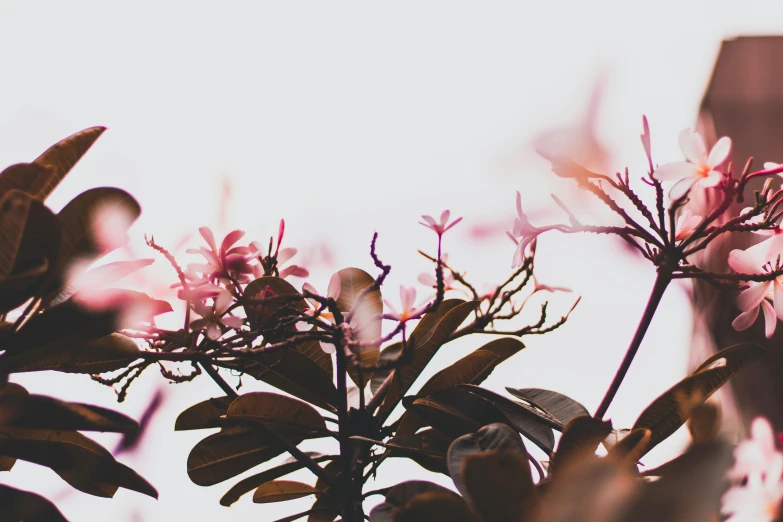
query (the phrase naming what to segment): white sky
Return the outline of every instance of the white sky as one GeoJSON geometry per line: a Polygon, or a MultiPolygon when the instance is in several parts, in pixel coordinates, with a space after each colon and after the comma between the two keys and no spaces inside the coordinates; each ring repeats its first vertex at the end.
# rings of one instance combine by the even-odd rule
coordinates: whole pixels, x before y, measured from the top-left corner
{"type": "MultiPolygon", "coordinates": [[[[325,289],[330,272],[346,266],[370,267],[367,247],[374,229],[380,233],[379,252],[394,267],[387,296],[427,267],[414,251],[433,248],[431,236],[417,223],[419,215],[449,209],[466,219],[446,240],[451,262],[481,283],[505,278],[513,247],[500,233],[514,218],[514,190],[520,190],[535,224],[561,218],[547,194],[566,188],[532,152],[530,144],[543,130],[571,126],[581,118],[596,80],[603,72],[605,91],[596,122],[599,138],[612,153],[612,168],[630,167],[638,180],[646,163],[638,139],[643,112],[651,122],[656,162],[679,160],[676,133],[692,124],[721,39],[737,35],[783,33],[783,2],[720,1],[594,2],[196,2],[12,2],[0,0],[0,166],[31,160],[52,143],[82,128],[102,124],[110,128],[48,202],[57,210],[80,191],[100,184],[124,187],[140,200],[145,212],[135,229],[136,241],[145,232],[168,244],[206,224],[217,228],[222,180],[229,180],[234,190],[222,231],[240,227],[262,242],[276,231],[279,218],[287,219],[287,244],[308,252],[317,288],[325,289]],[[482,243],[469,239],[470,227],[495,224],[496,234],[482,243]],[[334,253],[334,264],[324,264],[315,246],[327,244],[334,253]]],[[[525,340],[528,348],[494,372],[486,386],[543,387],[567,393],[594,411],[619,362],[640,316],[654,275],[653,269],[598,237],[551,237],[539,241],[538,273],[546,284],[571,286],[584,299],[566,327],[548,337],[525,340]]],[[[204,376],[191,385],[165,386],[167,401],[141,454],[121,458],[153,483],[162,494],[159,501],[122,490],[110,501],[73,492],[49,470],[21,463],[0,481],[47,494],[72,521],[169,520],[173,517],[272,519],[305,509],[311,500],[256,507],[245,497],[229,511],[217,501],[236,479],[208,489],[191,484],[184,469],[187,453],[205,433],[173,433],[173,422],[179,410],[221,392],[204,376]]],[[[668,291],[640,353],[610,412],[616,427],[628,427],[646,404],[685,374],[690,331],[686,294],[675,286],[668,291]]],[[[113,392],[78,375],[19,376],[35,392],[109,406],[136,416],[162,378],[152,370],[133,387],[127,403],[116,405],[113,392]]],[[[429,475],[414,464],[391,464],[379,486],[429,475]]],[[[470,338],[440,353],[436,361],[444,365],[486,341],[470,338]]],[[[679,436],[649,456],[647,464],[659,463],[683,443],[679,436]]],[[[563,198],[576,208],[594,208],[572,193],[563,198]]],[[[151,273],[174,281],[160,260],[151,273]]],[[[555,300],[552,307],[566,310],[569,300],[555,300]]]]}

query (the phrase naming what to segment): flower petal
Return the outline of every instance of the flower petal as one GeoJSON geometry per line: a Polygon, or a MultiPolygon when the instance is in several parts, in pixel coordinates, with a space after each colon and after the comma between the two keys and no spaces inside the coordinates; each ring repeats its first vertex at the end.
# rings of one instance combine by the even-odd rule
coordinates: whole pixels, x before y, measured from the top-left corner
{"type": "Polygon", "coordinates": [[[765,298],[761,304],[764,314],[765,322],[765,335],[767,339],[771,339],[773,336],[776,328],[777,318],[773,307],[765,298]]]}
{"type": "Polygon", "coordinates": [[[753,308],[758,307],[764,299],[771,283],[770,281],[763,282],[751,283],[749,288],[743,291],[737,296],[736,301],[737,306],[740,311],[746,312],[753,308]]]}
{"type": "Polygon", "coordinates": [[[206,332],[207,337],[213,341],[219,339],[222,335],[222,331],[219,325],[213,322],[207,327],[206,332]]]}
{"type": "Polygon", "coordinates": [[[341,278],[338,274],[334,274],[331,278],[328,287],[326,296],[338,300],[341,293],[341,278]]]}
{"type": "Polygon", "coordinates": [[[723,163],[729,155],[731,148],[731,139],[727,137],[722,137],[715,143],[710,152],[706,163],[713,169],[723,163]]]}
{"type": "Polygon", "coordinates": [[[759,309],[758,307],[740,314],[734,319],[732,323],[732,327],[737,331],[742,331],[747,329],[751,327],[755,322],[758,315],[759,309]]]}
{"type": "Polygon", "coordinates": [[[684,129],[679,136],[679,144],[683,153],[690,162],[697,164],[707,162],[708,156],[704,142],[700,134],[690,129],[684,129]]]}
{"type": "Polygon", "coordinates": [[[762,263],[757,260],[747,252],[739,249],[735,249],[730,252],[728,256],[728,265],[736,272],[746,274],[753,274],[760,273],[762,263]]]}
{"type": "Polygon", "coordinates": [[[658,166],[654,172],[653,177],[661,181],[677,181],[684,178],[687,178],[696,176],[698,171],[697,167],[690,163],[684,162],[679,162],[675,163],[669,163],[658,166]]]}
{"type": "Polygon", "coordinates": [[[669,193],[669,197],[671,201],[676,201],[680,199],[685,196],[687,192],[693,188],[696,183],[701,179],[699,178],[689,177],[691,178],[683,178],[678,182],[671,188],[669,193]]]}
{"type": "Polygon", "coordinates": [[[223,255],[240,239],[245,235],[245,232],[241,230],[235,230],[228,233],[223,240],[220,249],[220,253],[223,255]]]}
{"type": "Polygon", "coordinates": [[[225,313],[228,308],[233,304],[233,297],[231,293],[226,290],[219,293],[214,299],[215,302],[214,307],[216,315],[221,316],[225,313]]]}
{"type": "Polygon", "coordinates": [[[277,260],[278,266],[282,265],[296,255],[297,251],[298,252],[296,248],[284,248],[278,251],[277,260]]]}
{"type": "Polygon", "coordinates": [[[420,274],[418,278],[418,282],[425,286],[430,287],[435,287],[437,283],[434,275],[428,272],[420,274]]]}
{"type": "Polygon", "coordinates": [[[440,219],[440,223],[441,227],[446,227],[444,226],[448,223],[450,216],[450,211],[448,210],[444,210],[441,214],[440,219]]]}
{"type": "Polygon", "coordinates": [[[207,243],[209,245],[213,252],[216,252],[217,250],[215,239],[213,233],[209,227],[200,227],[199,232],[202,237],[207,243]]]}
{"type": "Polygon", "coordinates": [[[723,181],[724,175],[720,172],[716,170],[712,170],[708,172],[707,176],[701,179],[699,183],[703,187],[714,187],[718,185],[723,181]]]}
{"type": "Polygon", "coordinates": [[[221,321],[227,326],[234,329],[239,329],[244,323],[243,318],[234,316],[224,316],[221,321]]]}

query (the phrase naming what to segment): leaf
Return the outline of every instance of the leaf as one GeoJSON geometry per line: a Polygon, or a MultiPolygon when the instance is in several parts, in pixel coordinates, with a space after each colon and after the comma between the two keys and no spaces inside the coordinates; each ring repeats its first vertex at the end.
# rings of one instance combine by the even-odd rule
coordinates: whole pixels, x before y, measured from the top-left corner
{"type": "MultiPolygon", "coordinates": [[[[16,353],[8,354],[0,359],[0,366],[5,372],[26,372],[48,370],[54,370],[71,373],[97,374],[117,370],[125,367],[140,357],[141,352],[133,340],[121,334],[115,333],[97,339],[81,341],[77,340],[70,342],[66,339],[52,339],[50,343],[30,347],[16,353]]],[[[22,331],[37,326],[30,325],[22,331]]]]}
{"type": "Polygon", "coordinates": [[[338,395],[330,374],[326,375],[318,365],[306,356],[294,350],[280,350],[272,352],[265,353],[252,361],[241,370],[257,379],[307,402],[332,412],[337,412],[338,395]]]}
{"type": "Polygon", "coordinates": [[[396,435],[384,445],[391,450],[390,457],[402,457],[411,459],[427,470],[448,475],[448,471],[446,463],[446,456],[448,449],[454,438],[435,429],[430,428],[411,435],[396,435]]]}
{"type": "MultiPolygon", "coordinates": [[[[232,505],[243,495],[255,489],[263,484],[304,468],[304,466],[301,462],[294,460],[293,462],[289,462],[262,472],[244,479],[231,488],[220,500],[220,504],[227,507],[232,505]]],[[[309,455],[316,463],[334,459],[334,456],[327,456],[311,454],[309,455]]]]}
{"type": "MultiPolygon", "coordinates": [[[[402,345],[401,341],[385,347],[380,353],[378,363],[380,365],[391,363],[397,360],[401,353],[402,345]]],[[[375,395],[380,387],[391,374],[394,371],[393,368],[385,368],[374,372],[370,381],[371,394],[375,395]]]]}
{"type": "Polygon", "coordinates": [[[705,401],[733,375],[759,358],[766,351],[762,346],[754,344],[740,344],[721,350],[705,361],[695,372],[672,387],[652,402],[641,414],[631,429],[645,428],[651,431],[650,438],[640,457],[676,431],[688,418],[691,409],[705,401]],[[725,359],[725,364],[714,367],[710,366],[720,359],[725,359]]]}
{"type": "Polygon", "coordinates": [[[454,437],[473,432],[480,428],[481,424],[455,408],[447,405],[442,404],[430,398],[421,398],[415,400],[408,410],[414,413],[429,425],[454,437]]]}
{"type": "Polygon", "coordinates": [[[537,504],[537,493],[532,479],[528,456],[515,451],[493,450],[470,455],[465,460],[463,466],[463,476],[468,494],[466,498],[483,520],[498,522],[525,522],[530,520],[537,504]]]}
{"type": "Polygon", "coordinates": [[[67,520],[53,504],[42,496],[29,492],[15,489],[4,485],[0,485],[0,506],[2,506],[2,512],[0,512],[0,522],[67,522],[67,520]]]}
{"type": "Polygon", "coordinates": [[[137,432],[139,428],[138,423],[129,417],[113,410],[86,404],[66,402],[50,397],[38,395],[30,395],[27,399],[23,413],[15,418],[11,424],[16,427],[57,430],[67,430],[90,431],[112,432],[128,434],[137,432]]]}
{"type": "Polygon", "coordinates": [[[408,349],[412,351],[411,362],[402,365],[395,370],[395,376],[393,381],[379,411],[378,416],[381,420],[385,420],[430,361],[437,351],[448,339],[451,335],[477,307],[479,303],[475,301],[467,302],[456,300],[447,300],[442,302],[437,310],[425,315],[414,330],[408,341],[408,349]]]}
{"type": "MultiPolygon", "coordinates": [[[[359,340],[368,345],[362,347],[358,356],[361,363],[367,365],[377,365],[380,354],[381,318],[383,311],[383,304],[380,290],[374,290],[363,297],[355,312],[350,325],[359,332],[359,340]]],[[[345,268],[335,274],[340,278],[341,288],[337,304],[338,309],[345,314],[350,313],[357,303],[357,299],[364,290],[374,285],[375,279],[366,272],[357,268],[345,268]]],[[[348,367],[348,374],[356,385],[360,386],[358,369],[354,367],[348,367]]],[[[372,379],[371,372],[364,372],[362,386],[372,379]]]]}
{"type": "Polygon", "coordinates": [[[38,197],[37,194],[46,183],[51,174],[47,168],[33,163],[19,163],[8,166],[0,174],[0,199],[10,191],[15,190],[28,194],[31,198],[42,202],[43,198],[38,197]]]}
{"type": "Polygon", "coordinates": [[[16,419],[24,411],[29,394],[25,388],[15,383],[8,382],[0,386],[0,427],[4,424],[9,423],[16,419]]]}
{"type": "Polygon", "coordinates": [[[10,471],[13,467],[17,459],[12,457],[0,456],[0,472],[5,471],[10,471]]]}
{"type": "Polygon", "coordinates": [[[393,522],[431,522],[435,520],[453,522],[480,522],[470,509],[463,499],[453,494],[437,492],[425,492],[416,496],[407,504],[398,510],[393,518],[393,522]]]}
{"type": "Polygon", "coordinates": [[[24,271],[10,275],[0,280],[0,313],[6,313],[18,307],[32,297],[33,297],[40,286],[49,270],[49,262],[43,258],[40,263],[24,271]]]}
{"type": "MultiPolygon", "coordinates": [[[[340,510],[336,502],[334,492],[327,490],[327,486],[320,477],[316,482],[316,489],[327,491],[327,493],[320,495],[312,506],[313,511],[308,517],[307,522],[332,522],[338,515],[340,510]]],[[[338,482],[339,469],[337,461],[332,461],[323,468],[327,475],[331,477],[334,483],[338,482]]]]}
{"type": "Polygon", "coordinates": [[[270,481],[258,487],[255,492],[253,498],[253,503],[271,503],[291,500],[304,497],[310,495],[316,495],[323,492],[302,482],[288,481],[270,481]]]}
{"type": "Polygon", "coordinates": [[[28,194],[17,190],[13,190],[3,194],[0,204],[0,277],[5,277],[12,273],[22,241],[29,214],[35,200],[28,194]]]}
{"type": "Polygon", "coordinates": [[[296,438],[313,438],[325,436],[329,434],[323,417],[311,406],[302,401],[274,393],[262,392],[254,392],[241,395],[232,402],[226,413],[226,418],[252,419],[261,421],[283,429],[285,434],[296,434],[296,438]]]}
{"type": "Polygon", "coordinates": [[[609,456],[619,459],[629,464],[635,464],[640,458],[651,437],[651,432],[647,429],[637,429],[631,431],[611,447],[608,452],[609,456]]]}
{"type": "Polygon", "coordinates": [[[295,350],[304,355],[309,359],[317,364],[320,369],[331,379],[333,375],[333,367],[331,355],[325,352],[322,348],[319,341],[313,340],[294,345],[295,350]]]}
{"type": "MultiPolygon", "coordinates": [[[[279,455],[286,450],[270,437],[250,428],[242,427],[231,427],[223,430],[200,441],[190,452],[187,462],[187,471],[191,481],[200,486],[210,486],[231,478],[279,455]]],[[[295,445],[302,441],[294,441],[295,445]]]]}
{"type": "Polygon", "coordinates": [[[508,423],[540,448],[547,454],[551,454],[554,448],[554,437],[550,423],[538,416],[528,408],[486,389],[471,385],[460,385],[457,389],[462,389],[482,398],[491,404],[507,419],[508,423]]]}
{"type": "Polygon", "coordinates": [[[393,522],[395,513],[403,507],[419,494],[427,492],[435,492],[447,495],[451,495],[458,498],[456,494],[449,490],[432,482],[416,480],[412,480],[397,484],[389,489],[385,495],[385,501],[373,508],[370,514],[370,522],[393,522]]]}
{"type": "Polygon", "coordinates": [[[234,399],[224,396],[223,397],[211,398],[196,404],[188,408],[179,414],[175,422],[175,431],[193,430],[198,429],[215,428],[221,426],[220,417],[225,415],[229,406],[234,399]]]}
{"type": "Polygon", "coordinates": [[[589,415],[588,411],[583,405],[567,396],[554,391],[534,388],[520,389],[508,388],[507,386],[506,390],[513,395],[552,415],[564,426],[574,418],[580,415],[589,415]]]}
{"type": "MultiPolygon", "coordinates": [[[[70,136],[53,145],[35,160],[32,164],[46,169],[48,174],[46,178],[29,187],[28,191],[41,201],[45,200],[54,189],[106,129],[105,127],[96,126],[85,129],[70,136]]],[[[0,175],[0,183],[2,178],[0,175]]]]}
{"type": "MultiPolygon", "coordinates": [[[[465,472],[464,467],[466,459],[470,456],[489,451],[501,450],[516,453],[527,459],[528,455],[523,442],[518,433],[508,426],[501,423],[493,423],[480,428],[477,432],[464,435],[458,438],[450,445],[447,456],[447,462],[449,473],[458,491],[465,497],[468,493],[465,480],[465,472]]],[[[528,474],[532,483],[532,476],[528,467],[528,474]]]]}
{"type": "Polygon", "coordinates": [[[612,431],[611,421],[603,421],[587,415],[582,415],[574,418],[566,425],[557,447],[557,450],[551,460],[549,468],[550,473],[554,474],[565,468],[595,455],[596,448],[612,431]]]}
{"type": "Polygon", "coordinates": [[[295,315],[295,310],[303,310],[307,309],[307,304],[299,292],[292,285],[282,278],[270,276],[264,276],[249,283],[245,289],[244,296],[248,302],[244,306],[251,328],[261,331],[264,336],[265,341],[272,343],[281,341],[296,331],[293,323],[286,331],[276,331],[280,321],[295,315]],[[272,292],[271,298],[266,300],[264,296],[267,288],[272,292]],[[277,296],[293,296],[289,299],[278,299],[277,296]]]}
{"type": "Polygon", "coordinates": [[[95,489],[96,483],[129,489],[156,498],[158,494],[154,487],[130,468],[116,461],[105,448],[77,432],[22,428],[5,427],[0,427],[0,454],[49,467],[75,488],[91,494],[99,494],[95,489]]]}

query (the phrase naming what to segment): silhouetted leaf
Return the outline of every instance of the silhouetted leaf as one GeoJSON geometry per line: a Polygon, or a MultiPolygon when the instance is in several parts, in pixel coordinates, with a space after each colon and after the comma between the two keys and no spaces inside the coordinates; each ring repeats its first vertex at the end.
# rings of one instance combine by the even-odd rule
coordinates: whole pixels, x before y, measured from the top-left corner
{"type": "Polygon", "coordinates": [[[412,351],[411,361],[402,365],[395,370],[395,376],[378,414],[379,418],[384,419],[388,416],[427,365],[438,350],[477,307],[479,302],[466,302],[458,300],[446,300],[439,306],[438,310],[425,315],[416,327],[408,340],[408,349],[412,351]]]}
{"type": "MultiPolygon", "coordinates": [[[[378,361],[379,365],[389,363],[397,360],[401,354],[402,344],[400,341],[392,344],[381,350],[378,361]]],[[[375,395],[382,384],[391,374],[394,370],[391,368],[386,368],[374,372],[370,381],[371,394],[375,395]]]]}
{"type": "Polygon", "coordinates": [[[544,418],[542,418],[525,406],[510,400],[491,391],[474,385],[460,385],[457,389],[463,389],[491,403],[498,411],[504,415],[510,425],[516,429],[540,448],[547,454],[551,454],[554,448],[554,435],[551,428],[551,424],[544,418]]]}
{"type": "Polygon", "coordinates": [[[245,289],[244,296],[247,302],[244,306],[251,328],[259,330],[263,333],[265,340],[272,343],[281,341],[291,334],[295,333],[295,327],[292,323],[286,330],[280,330],[276,328],[281,320],[295,315],[295,310],[303,310],[307,309],[307,304],[301,296],[300,292],[284,279],[272,276],[264,276],[249,283],[245,289]],[[292,296],[286,299],[280,299],[284,296],[292,296]],[[272,293],[265,297],[267,290],[272,293]]]}
{"type": "Polygon", "coordinates": [[[35,160],[32,164],[47,169],[48,176],[35,184],[24,189],[41,201],[45,200],[48,196],[104,131],[105,127],[96,126],[85,129],[70,136],[53,145],[35,160]]]}
{"type": "Polygon", "coordinates": [[[25,388],[15,383],[7,383],[0,386],[0,426],[11,422],[19,416],[24,410],[29,394],[25,388]]]}
{"type": "MultiPolygon", "coordinates": [[[[48,370],[54,370],[71,373],[80,373],[95,374],[117,370],[126,366],[139,358],[140,350],[133,340],[121,334],[111,334],[97,339],[71,342],[61,339],[55,339],[50,331],[51,340],[48,344],[36,345],[0,358],[0,366],[4,371],[15,372],[26,372],[48,370]]],[[[22,331],[35,327],[35,326],[29,326],[22,331]]]]}
{"type": "Polygon", "coordinates": [[[532,478],[527,455],[514,451],[494,450],[468,455],[463,464],[463,476],[467,492],[466,499],[483,520],[498,522],[525,522],[531,519],[537,504],[537,493],[532,478]]]}
{"type": "Polygon", "coordinates": [[[326,375],[318,365],[306,356],[294,350],[278,350],[273,352],[265,353],[241,369],[253,377],[307,402],[332,412],[337,412],[338,396],[331,375],[326,375]]]}
{"type": "Polygon", "coordinates": [[[439,485],[426,481],[413,480],[400,483],[390,488],[385,495],[385,501],[373,508],[370,514],[370,522],[393,522],[395,513],[401,508],[407,505],[413,498],[422,493],[429,492],[435,492],[460,498],[455,493],[439,485]]]}
{"type": "Polygon", "coordinates": [[[643,455],[672,434],[687,420],[691,409],[705,401],[733,375],[759,358],[766,351],[762,346],[753,344],[740,344],[719,351],[702,364],[695,372],[672,387],[650,404],[641,414],[634,424],[633,429],[644,428],[651,430],[651,436],[642,454],[643,455]],[[722,360],[722,364],[715,364],[722,360]]]}
{"type": "MultiPolygon", "coordinates": [[[[494,423],[483,427],[476,432],[464,435],[454,440],[449,448],[447,456],[447,462],[449,473],[459,492],[464,496],[468,494],[465,479],[465,472],[464,468],[465,462],[468,457],[482,452],[500,450],[514,452],[520,455],[526,460],[528,456],[525,446],[518,433],[508,426],[500,423],[494,423]]],[[[528,477],[532,484],[532,476],[528,467],[528,477]]]]}
{"type": "Polygon", "coordinates": [[[52,397],[36,395],[30,395],[26,400],[24,412],[13,420],[12,424],[17,427],[56,430],[70,430],[112,432],[121,433],[135,433],[139,428],[138,423],[129,417],[112,410],[92,405],[60,401],[52,397]]]}
{"type": "Polygon", "coordinates": [[[408,410],[414,413],[429,425],[450,435],[455,436],[473,432],[480,428],[481,424],[463,413],[456,408],[442,404],[430,398],[421,398],[415,400],[408,410]]]}
{"type": "MultiPolygon", "coordinates": [[[[336,519],[340,511],[335,497],[335,493],[327,489],[327,485],[320,477],[316,482],[316,489],[328,491],[325,494],[319,495],[312,507],[313,511],[308,517],[307,522],[331,522],[336,519]]],[[[332,461],[323,468],[326,474],[336,483],[339,475],[339,469],[337,461],[332,461]]]]}
{"type": "Polygon", "coordinates": [[[214,428],[221,426],[220,417],[226,414],[227,409],[234,399],[224,396],[223,397],[211,398],[194,405],[181,412],[177,418],[175,424],[175,431],[214,428]]]}
{"type": "MultiPolygon", "coordinates": [[[[255,489],[263,484],[304,468],[304,465],[300,461],[293,460],[242,480],[230,489],[220,500],[220,504],[228,507],[238,500],[243,495],[255,489]]],[[[334,459],[334,456],[326,456],[310,453],[309,455],[316,463],[334,459]]]]}
{"type": "Polygon", "coordinates": [[[534,388],[520,389],[508,388],[507,386],[506,390],[513,395],[548,413],[557,419],[564,426],[574,418],[580,415],[589,415],[588,411],[583,405],[567,396],[554,391],[534,388]]]}
{"type": "Polygon", "coordinates": [[[557,449],[550,463],[549,468],[550,473],[556,473],[560,470],[584,459],[594,456],[598,446],[612,430],[611,422],[594,418],[588,415],[582,415],[574,418],[566,425],[558,444],[557,449]]]}
{"type": "Polygon", "coordinates": [[[271,503],[291,500],[304,497],[310,495],[316,495],[321,493],[321,491],[304,483],[292,481],[270,481],[258,487],[253,496],[253,503],[271,503]]]}
{"type": "Polygon", "coordinates": [[[21,244],[31,208],[37,202],[28,194],[17,190],[13,190],[5,193],[0,201],[0,277],[5,277],[12,273],[21,244]]]}
{"type": "Polygon", "coordinates": [[[437,373],[425,383],[418,394],[422,396],[426,396],[438,391],[452,387],[461,384],[477,384],[483,381],[492,371],[500,358],[495,354],[491,352],[482,350],[477,350],[437,373]]]}
{"type": "Polygon", "coordinates": [[[480,522],[478,518],[473,514],[464,500],[457,495],[438,492],[425,492],[416,496],[396,512],[393,518],[393,522],[431,522],[436,520],[446,522],[480,522]]]}
{"type": "MultiPolygon", "coordinates": [[[[284,448],[268,436],[250,428],[241,427],[225,428],[225,429],[200,441],[190,452],[187,463],[187,471],[190,478],[196,485],[209,486],[224,481],[273,458],[285,452],[284,448]]],[[[292,441],[296,444],[302,441],[292,441]]]]}
{"type": "MultiPolygon", "coordinates": [[[[383,304],[380,290],[376,290],[363,297],[355,313],[350,325],[359,331],[359,340],[368,345],[362,347],[358,355],[361,363],[368,365],[376,365],[379,359],[380,351],[381,325],[381,316],[383,312],[383,304]]],[[[374,284],[375,279],[365,271],[357,268],[345,268],[335,274],[340,278],[341,288],[337,304],[338,309],[345,314],[351,311],[361,293],[374,284]]],[[[355,367],[348,367],[348,373],[355,384],[360,385],[358,371],[355,367]]],[[[363,385],[370,381],[373,373],[366,371],[363,374],[363,385]]]]}
{"type": "Polygon", "coordinates": [[[430,428],[411,435],[397,435],[388,441],[385,446],[391,450],[391,457],[402,457],[411,459],[427,470],[448,475],[448,471],[446,463],[446,456],[448,449],[454,438],[435,429],[430,428]]]}
{"type": "Polygon", "coordinates": [[[4,426],[0,428],[0,455],[8,456],[49,467],[75,488],[88,493],[103,496],[111,496],[96,491],[96,483],[125,488],[157,498],[157,490],[134,471],[126,466],[117,462],[105,448],[77,432],[22,428],[4,426]]]}
{"type": "Polygon", "coordinates": [[[9,166],[0,173],[0,199],[12,190],[16,190],[28,194],[31,198],[42,202],[44,198],[38,196],[38,194],[46,183],[51,174],[48,168],[32,163],[18,163],[9,166]]]}
{"type": "Polygon", "coordinates": [[[67,522],[67,520],[55,506],[48,500],[36,494],[30,492],[18,490],[4,485],[0,485],[0,506],[2,506],[0,513],[0,522],[67,522]]]}
{"type": "Polygon", "coordinates": [[[312,341],[308,341],[295,345],[294,349],[316,363],[321,370],[331,379],[333,375],[333,371],[332,356],[324,351],[319,342],[314,340],[312,341]]]}
{"type": "Polygon", "coordinates": [[[327,436],[328,432],[324,419],[314,408],[306,403],[293,398],[273,393],[263,392],[254,392],[241,395],[232,402],[226,413],[226,419],[252,419],[283,429],[285,434],[296,434],[296,438],[311,438],[327,436]]]}
{"type": "Polygon", "coordinates": [[[0,456],[0,471],[10,471],[13,467],[17,459],[10,457],[0,456]]]}
{"type": "Polygon", "coordinates": [[[651,433],[649,429],[637,429],[632,430],[609,449],[608,454],[613,457],[621,459],[625,462],[632,465],[636,463],[642,455],[644,449],[648,443],[651,433]]]}
{"type": "Polygon", "coordinates": [[[36,292],[42,283],[49,269],[49,264],[47,260],[43,260],[38,264],[29,268],[29,269],[16,274],[12,274],[0,280],[0,313],[6,313],[18,307],[32,297],[36,292]]]}

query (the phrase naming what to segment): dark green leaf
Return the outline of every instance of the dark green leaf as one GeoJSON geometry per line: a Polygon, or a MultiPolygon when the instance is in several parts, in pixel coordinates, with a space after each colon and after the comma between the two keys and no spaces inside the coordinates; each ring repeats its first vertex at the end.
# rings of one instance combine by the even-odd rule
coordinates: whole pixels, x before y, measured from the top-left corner
{"type": "MultiPolygon", "coordinates": [[[[250,428],[237,427],[223,429],[220,433],[209,436],[198,443],[190,452],[187,463],[187,471],[190,478],[196,485],[209,486],[224,481],[273,458],[285,452],[284,448],[268,436],[250,428]]],[[[302,441],[294,441],[295,445],[302,441]]]]}
{"type": "Polygon", "coordinates": [[[425,315],[415,329],[408,340],[408,349],[412,351],[411,361],[402,365],[395,370],[395,376],[378,414],[381,419],[385,419],[399,402],[439,349],[475,309],[479,303],[456,300],[448,300],[441,303],[438,310],[425,315]]]}
{"type": "Polygon", "coordinates": [[[223,397],[211,398],[196,404],[188,408],[179,414],[175,423],[175,431],[214,428],[222,426],[220,417],[225,415],[229,406],[234,399],[224,396],[223,397]]]}
{"type": "Polygon", "coordinates": [[[564,427],[572,419],[580,415],[589,415],[588,411],[583,405],[567,396],[554,391],[534,388],[520,389],[508,388],[507,386],[506,390],[513,395],[550,414],[556,418],[564,427]]]}
{"type": "Polygon", "coordinates": [[[609,434],[612,430],[611,422],[594,418],[588,415],[582,415],[574,418],[566,425],[558,444],[557,449],[550,463],[549,468],[550,473],[554,474],[565,468],[588,458],[593,457],[598,446],[609,434]]]}
{"type": "MultiPolygon", "coordinates": [[[[220,504],[227,507],[233,504],[243,495],[255,489],[263,484],[304,468],[304,465],[300,462],[295,460],[292,462],[288,462],[276,467],[249,477],[239,482],[226,493],[220,500],[220,504]]],[[[316,463],[334,459],[334,456],[327,456],[311,454],[309,455],[316,463]]]]}
{"type": "Polygon", "coordinates": [[[0,485],[0,505],[3,509],[0,513],[0,522],[67,522],[67,520],[55,506],[48,500],[36,494],[30,492],[18,490],[4,485],[0,485]]]}
{"type": "Polygon", "coordinates": [[[762,346],[754,344],[740,344],[722,350],[711,357],[692,374],[673,386],[649,405],[634,423],[633,429],[644,428],[651,430],[651,437],[642,454],[643,455],[672,434],[688,420],[691,409],[705,401],[733,375],[761,357],[766,352],[762,346]],[[715,364],[722,360],[720,364],[715,364]]]}
{"type": "Polygon", "coordinates": [[[337,412],[338,396],[331,375],[326,375],[318,365],[306,356],[294,350],[280,350],[260,355],[242,370],[255,378],[314,405],[332,412],[337,412]]]}

